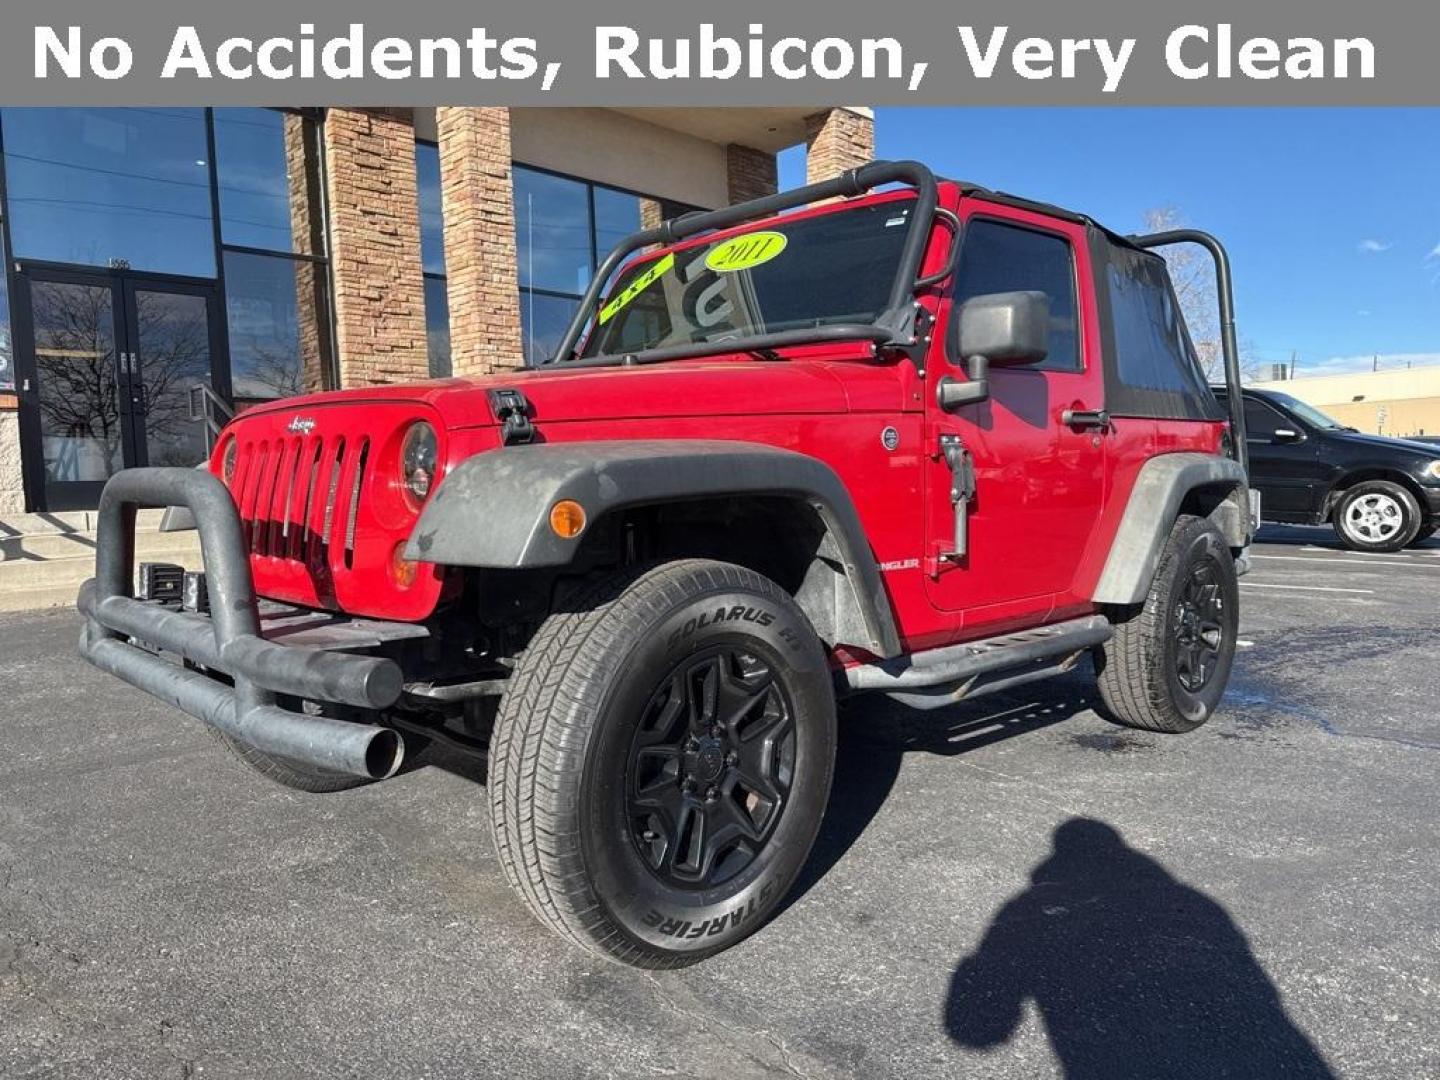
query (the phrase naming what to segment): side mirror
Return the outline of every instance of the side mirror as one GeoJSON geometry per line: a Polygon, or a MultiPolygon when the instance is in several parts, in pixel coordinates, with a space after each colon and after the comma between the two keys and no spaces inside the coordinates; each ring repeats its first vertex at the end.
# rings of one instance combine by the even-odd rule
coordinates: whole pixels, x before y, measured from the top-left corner
{"type": "Polygon", "coordinates": [[[988,368],[991,364],[1010,365],[1033,363],[1043,359],[1048,351],[1050,315],[1048,295],[1037,290],[982,295],[968,300],[961,307],[956,324],[955,353],[968,366],[970,379],[964,383],[947,376],[937,383],[937,403],[942,410],[948,411],[989,398],[988,368]]]}
{"type": "Polygon", "coordinates": [[[1301,440],[1301,435],[1297,430],[1286,428],[1278,428],[1273,431],[1272,440],[1276,443],[1293,443],[1301,440]]]}

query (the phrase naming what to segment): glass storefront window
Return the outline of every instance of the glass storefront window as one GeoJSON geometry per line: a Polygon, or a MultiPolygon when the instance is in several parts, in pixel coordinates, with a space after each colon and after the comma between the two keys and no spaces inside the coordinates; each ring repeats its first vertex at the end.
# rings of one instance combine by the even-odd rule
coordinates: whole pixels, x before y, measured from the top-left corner
{"type": "Polygon", "coordinates": [[[616,244],[642,227],[641,198],[632,194],[596,186],[594,196],[596,245],[597,259],[603,259],[616,244]]]}
{"type": "Polygon", "coordinates": [[[444,239],[443,204],[439,152],[437,145],[422,142],[416,144],[417,185],[418,192],[428,349],[429,373],[432,378],[449,377],[452,372],[451,347],[444,239]]]}
{"type": "Polygon", "coordinates": [[[427,276],[424,281],[429,367],[429,373],[432,378],[449,377],[452,373],[451,347],[447,285],[446,279],[427,276]]]}
{"type": "Polygon", "coordinates": [[[302,115],[261,108],[228,108],[214,110],[214,119],[222,240],[227,245],[306,255],[323,254],[323,221],[317,133],[313,122],[302,115]]]}
{"type": "Polygon", "coordinates": [[[593,257],[588,185],[583,182],[517,167],[514,171],[514,194],[520,286],[574,294],[583,292],[593,267],[593,257]]]}
{"type": "Polygon", "coordinates": [[[322,264],[276,256],[230,251],[225,254],[225,285],[228,320],[232,387],[237,406],[324,389],[330,318],[326,302],[326,270],[322,264]]]}
{"type": "Polygon", "coordinates": [[[521,294],[522,331],[526,364],[533,366],[544,363],[552,357],[579,303],[579,298],[556,297],[534,292],[521,294]]]}
{"type": "Polygon", "coordinates": [[[666,200],[655,199],[572,178],[554,175],[516,164],[513,168],[513,176],[524,356],[531,365],[549,360],[597,265],[619,241],[643,227],[694,208],[666,200]]]}
{"type": "Polygon", "coordinates": [[[443,276],[446,272],[443,231],[442,189],[438,146],[419,142],[416,147],[417,179],[421,234],[421,246],[424,273],[443,276]]]}
{"type": "Polygon", "coordinates": [[[6,108],[0,111],[3,126],[11,235],[15,258],[125,268],[200,277],[213,277],[216,270],[205,115],[203,109],[113,108],[6,108]]]}

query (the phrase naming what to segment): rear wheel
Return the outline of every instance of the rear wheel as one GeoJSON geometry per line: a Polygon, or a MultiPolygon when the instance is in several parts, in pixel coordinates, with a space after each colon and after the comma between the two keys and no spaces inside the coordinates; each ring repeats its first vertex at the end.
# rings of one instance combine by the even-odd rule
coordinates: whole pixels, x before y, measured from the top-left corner
{"type": "Polygon", "coordinates": [[[728,947],[760,926],[792,885],[813,843],[828,796],[836,742],[833,688],[824,651],[803,614],[777,584],[745,568],[717,562],[689,560],[615,574],[547,618],[517,667],[501,706],[491,750],[491,812],[496,848],[509,880],[538,917],[566,938],[609,959],[651,968],[686,965],[728,947]]]}
{"type": "Polygon", "coordinates": [[[1113,718],[1128,726],[1165,733],[1190,732],[1211,717],[1223,694],[1233,661],[1238,625],[1238,586],[1232,554],[1217,528],[1207,519],[1182,514],[1173,526],[1143,605],[1113,614],[1115,636],[1097,651],[1097,682],[1103,701],[1113,718]]]}
{"type": "Polygon", "coordinates": [[[1372,552],[1393,552],[1401,550],[1415,539],[1422,525],[1422,518],[1417,500],[1405,487],[1392,481],[1372,480],[1356,484],[1345,492],[1336,505],[1333,521],[1336,532],[1343,543],[1352,550],[1372,552]]]}

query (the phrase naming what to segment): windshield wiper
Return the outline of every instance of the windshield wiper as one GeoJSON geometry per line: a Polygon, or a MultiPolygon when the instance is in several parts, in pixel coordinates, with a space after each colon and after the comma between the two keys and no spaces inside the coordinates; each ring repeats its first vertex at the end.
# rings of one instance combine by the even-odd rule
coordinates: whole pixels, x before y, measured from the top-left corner
{"type": "MultiPolygon", "coordinates": [[[[747,347],[742,345],[732,351],[742,352],[764,361],[779,361],[784,358],[772,348],[760,347],[747,347]]],[[[744,338],[737,334],[733,334],[729,336],[715,336],[701,338],[699,343],[710,345],[723,346],[743,342],[744,338]]]]}

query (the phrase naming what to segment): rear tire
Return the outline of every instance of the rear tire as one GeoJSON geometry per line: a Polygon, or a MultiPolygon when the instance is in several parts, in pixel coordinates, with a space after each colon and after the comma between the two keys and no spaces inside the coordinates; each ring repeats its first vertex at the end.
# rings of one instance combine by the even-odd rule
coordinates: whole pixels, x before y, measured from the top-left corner
{"type": "Polygon", "coordinates": [[[1400,551],[1415,540],[1423,521],[1418,502],[1410,491],[1400,484],[1385,480],[1369,480],[1357,484],[1345,491],[1336,505],[1333,517],[1333,525],[1342,544],[1355,551],[1383,553],[1400,551]]]}
{"type": "Polygon", "coordinates": [[[548,617],[521,658],[500,707],[490,757],[492,827],[497,853],[509,881],[540,920],[574,943],[608,959],[650,969],[685,966],[731,946],[761,926],[792,885],[811,849],[828,797],[836,746],[833,686],[824,650],[802,612],[778,585],[747,569],[720,562],[688,560],[613,573],[548,617]]]}
{"type": "Polygon", "coordinates": [[[1125,725],[1155,732],[1182,733],[1194,730],[1210,718],[1222,697],[1232,665],[1238,628],[1238,584],[1232,555],[1218,529],[1207,519],[1182,514],[1173,526],[1143,605],[1113,614],[1114,636],[1096,651],[1097,682],[1101,697],[1112,718],[1125,725]]]}
{"type": "Polygon", "coordinates": [[[1407,546],[1412,547],[1418,546],[1435,534],[1439,526],[1433,523],[1422,526],[1407,546]]]}

